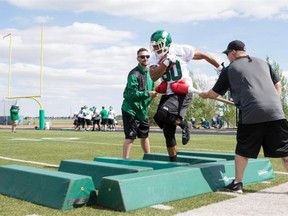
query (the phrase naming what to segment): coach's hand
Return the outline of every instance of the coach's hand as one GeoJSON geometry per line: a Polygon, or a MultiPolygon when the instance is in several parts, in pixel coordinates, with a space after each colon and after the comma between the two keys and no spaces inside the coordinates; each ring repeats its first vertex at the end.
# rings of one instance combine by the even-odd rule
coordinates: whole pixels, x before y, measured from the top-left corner
{"type": "Polygon", "coordinates": [[[149,94],[152,99],[156,97],[157,96],[157,92],[155,91],[150,91],[149,94]]]}

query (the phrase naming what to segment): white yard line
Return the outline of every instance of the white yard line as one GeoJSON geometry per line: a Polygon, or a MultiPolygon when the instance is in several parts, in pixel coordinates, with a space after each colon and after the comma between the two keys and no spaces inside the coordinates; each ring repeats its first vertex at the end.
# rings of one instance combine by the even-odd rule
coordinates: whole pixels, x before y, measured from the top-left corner
{"type": "Polygon", "coordinates": [[[32,164],[39,165],[47,167],[55,168],[59,168],[59,165],[50,164],[46,163],[39,162],[26,160],[17,159],[5,157],[0,156],[0,159],[19,162],[25,163],[29,163],[32,164]]]}
{"type": "Polygon", "coordinates": [[[274,171],[275,174],[288,175],[288,172],[274,171]]]}
{"type": "Polygon", "coordinates": [[[165,205],[159,204],[158,205],[154,205],[150,207],[153,208],[161,210],[172,210],[173,208],[173,207],[165,205]]]}

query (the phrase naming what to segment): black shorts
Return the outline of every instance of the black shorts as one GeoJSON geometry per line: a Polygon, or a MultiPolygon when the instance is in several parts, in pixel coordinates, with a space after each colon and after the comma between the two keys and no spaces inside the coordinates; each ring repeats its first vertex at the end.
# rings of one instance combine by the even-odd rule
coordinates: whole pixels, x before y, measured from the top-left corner
{"type": "Polygon", "coordinates": [[[192,101],[192,94],[180,95],[182,94],[175,94],[171,95],[164,95],[162,96],[158,107],[166,110],[171,114],[182,117],[182,119],[184,119],[186,114],[187,109],[191,103],[192,101]]]}
{"type": "Polygon", "coordinates": [[[100,119],[94,119],[93,122],[93,124],[99,124],[100,123],[100,119]]]}
{"type": "Polygon", "coordinates": [[[89,126],[92,125],[92,123],[91,119],[85,119],[86,126],[87,125],[89,126]]]}
{"type": "Polygon", "coordinates": [[[106,125],[107,123],[107,119],[102,119],[101,121],[101,125],[106,125]]]}
{"type": "Polygon", "coordinates": [[[114,123],[114,119],[107,119],[108,121],[108,125],[113,125],[114,123]]]}
{"type": "Polygon", "coordinates": [[[286,119],[282,119],[284,120],[279,120],[275,121],[267,122],[252,124],[239,124],[237,132],[237,144],[236,148],[235,153],[241,156],[251,158],[257,158],[262,145],[265,158],[268,157],[276,158],[288,156],[288,153],[286,152],[277,151],[277,149],[282,148],[286,145],[288,145],[288,124],[286,119]]]}
{"type": "Polygon", "coordinates": [[[78,118],[78,121],[79,125],[84,126],[85,124],[85,119],[83,118],[78,118]]]}
{"type": "Polygon", "coordinates": [[[135,117],[124,111],[122,111],[123,126],[124,128],[125,139],[136,139],[136,137],[141,138],[147,138],[149,134],[150,125],[148,121],[148,119],[141,121],[137,120],[135,117]]]}

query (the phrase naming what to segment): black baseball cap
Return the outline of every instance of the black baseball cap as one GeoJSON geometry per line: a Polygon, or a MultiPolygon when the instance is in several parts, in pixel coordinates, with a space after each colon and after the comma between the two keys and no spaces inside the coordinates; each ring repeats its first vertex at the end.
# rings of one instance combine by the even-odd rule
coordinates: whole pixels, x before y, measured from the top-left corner
{"type": "Polygon", "coordinates": [[[246,49],[245,45],[242,41],[238,40],[233,40],[235,41],[232,41],[228,44],[227,49],[222,52],[227,55],[230,52],[228,51],[234,50],[245,51],[246,49]]]}

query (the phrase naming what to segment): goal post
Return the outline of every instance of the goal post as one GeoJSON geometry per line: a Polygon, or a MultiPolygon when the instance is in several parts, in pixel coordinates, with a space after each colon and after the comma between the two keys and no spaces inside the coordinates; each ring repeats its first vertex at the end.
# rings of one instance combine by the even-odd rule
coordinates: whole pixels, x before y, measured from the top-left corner
{"type": "Polygon", "coordinates": [[[40,78],[39,91],[39,95],[18,96],[11,96],[11,64],[12,54],[11,56],[12,50],[12,34],[10,33],[3,37],[4,40],[7,37],[9,37],[9,57],[8,76],[8,96],[5,98],[10,99],[32,99],[35,101],[36,101],[40,108],[39,111],[39,129],[41,130],[45,129],[45,112],[43,109],[42,105],[38,99],[36,98],[41,98],[42,96],[42,90],[43,70],[43,29],[44,29],[42,24],[41,28],[40,49],[40,78]]]}

